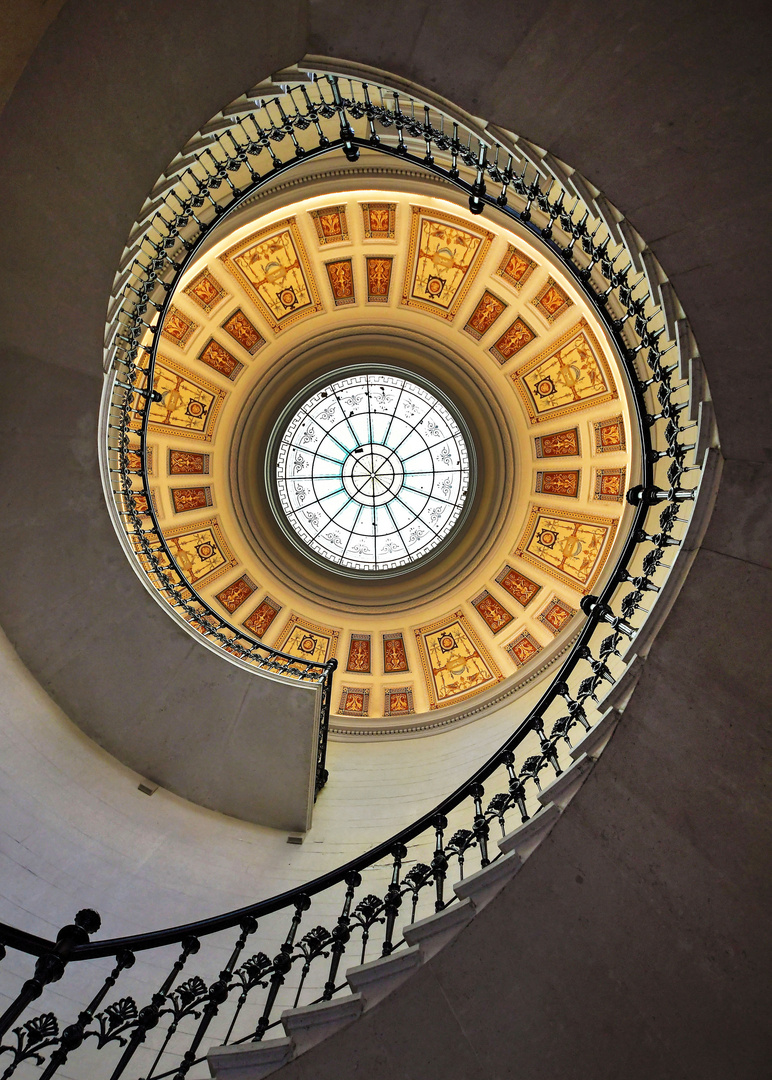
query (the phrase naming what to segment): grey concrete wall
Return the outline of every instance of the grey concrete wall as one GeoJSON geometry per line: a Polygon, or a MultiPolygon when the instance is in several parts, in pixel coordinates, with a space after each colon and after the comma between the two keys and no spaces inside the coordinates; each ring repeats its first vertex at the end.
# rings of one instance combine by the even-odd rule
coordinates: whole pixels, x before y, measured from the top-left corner
{"type": "MultiPolygon", "coordinates": [[[[768,687],[770,474],[769,371],[765,301],[769,175],[767,10],[760,2],[737,8],[711,3],[457,2],[347,2],[206,4],[193,0],[137,5],[70,0],[41,42],[0,119],[4,205],[0,299],[3,372],[3,566],[0,607],[8,634],[43,687],[88,731],[112,717],[116,732],[128,719],[115,703],[137,694],[137,715],[156,716],[158,688],[172,683],[166,705],[181,712],[209,693],[219,676],[136,586],[101,512],[94,445],[104,304],[121,249],[137,208],[166,161],[216,109],[277,67],[322,52],[392,69],[551,149],[605,190],[651,244],[687,309],[713,391],[726,463],[714,523],[669,623],[656,643],[633,703],[599,766],[539,855],[477,922],[391,1001],[287,1070],[287,1077],[531,1078],[759,1077],[768,1054],[769,936],[763,914],[768,896],[768,687]],[[141,625],[133,668],[115,646],[116,629],[141,625]]],[[[238,700],[238,672],[224,694],[238,700]]]]}

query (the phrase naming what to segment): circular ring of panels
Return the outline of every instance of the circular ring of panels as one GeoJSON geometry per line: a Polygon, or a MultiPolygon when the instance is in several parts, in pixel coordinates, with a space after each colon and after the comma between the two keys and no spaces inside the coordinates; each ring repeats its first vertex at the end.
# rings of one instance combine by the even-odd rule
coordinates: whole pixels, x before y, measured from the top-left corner
{"type": "Polygon", "coordinates": [[[461,430],[462,423],[439,398],[439,391],[398,376],[370,371],[352,374],[322,386],[284,414],[276,430],[275,491],[291,537],[341,572],[404,572],[443,545],[463,517],[470,497],[470,442],[461,430]]]}

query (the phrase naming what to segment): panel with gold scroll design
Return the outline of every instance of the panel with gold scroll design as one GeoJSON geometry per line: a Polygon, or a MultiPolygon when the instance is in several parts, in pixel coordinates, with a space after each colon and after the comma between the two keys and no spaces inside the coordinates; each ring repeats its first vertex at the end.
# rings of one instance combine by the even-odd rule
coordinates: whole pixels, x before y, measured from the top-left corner
{"type": "Polygon", "coordinates": [[[207,485],[194,487],[170,488],[174,513],[181,513],[206,508],[212,506],[212,496],[211,487],[207,485]]]}
{"type": "Polygon", "coordinates": [[[281,632],[275,648],[304,660],[320,663],[334,657],[337,650],[339,632],[331,628],[319,625],[292,614],[281,632]]]}
{"type": "Polygon", "coordinates": [[[243,365],[225,348],[211,337],[198,356],[199,361],[207,365],[233,382],[243,369],[243,365]]]}
{"type": "Polygon", "coordinates": [[[369,634],[357,633],[352,633],[350,639],[349,650],[346,668],[347,672],[364,673],[371,673],[371,639],[369,634]]]}
{"type": "Polygon", "coordinates": [[[508,305],[493,293],[486,289],[463,329],[476,340],[480,340],[483,335],[489,330],[505,310],[508,305]]]}
{"type": "Polygon", "coordinates": [[[167,340],[177,345],[184,350],[192,337],[199,328],[199,324],[174,305],[170,305],[161,329],[161,336],[167,340]]]}
{"type": "Polygon", "coordinates": [[[534,437],[535,455],[537,459],[548,458],[580,456],[580,441],[578,429],[573,428],[543,436],[534,437]]]}
{"type": "Polygon", "coordinates": [[[256,591],[257,586],[247,574],[243,574],[220,592],[216,594],[216,598],[231,615],[256,591]]]}
{"type": "Polygon", "coordinates": [[[547,322],[551,323],[573,306],[573,302],[553,278],[548,277],[547,281],[538,292],[531,302],[535,309],[545,318],[547,322]]]}
{"type": "Polygon", "coordinates": [[[523,608],[527,607],[540,591],[542,586],[534,582],[521,573],[505,563],[503,570],[497,575],[496,580],[523,608]]]}
{"type": "Polygon", "coordinates": [[[412,207],[409,249],[401,303],[406,306],[431,313],[449,321],[454,318],[486,255],[494,235],[485,230],[474,228],[468,222],[450,215],[417,207],[412,207]]]}
{"type": "Polygon", "coordinates": [[[419,649],[425,679],[430,700],[430,708],[435,709],[460,702],[499,682],[502,677],[492,658],[459,610],[445,619],[439,620],[414,631],[419,649]]]}
{"type": "Polygon", "coordinates": [[[547,471],[537,471],[535,481],[535,492],[539,494],[548,494],[563,497],[578,498],[581,476],[581,470],[547,471]]]}
{"type": "Polygon", "coordinates": [[[600,501],[610,501],[622,503],[624,497],[626,469],[623,467],[611,469],[597,469],[595,473],[595,482],[593,492],[593,499],[600,501]]]}
{"type": "Polygon", "coordinates": [[[208,268],[204,268],[183,291],[188,296],[208,314],[228,295],[223,287],[208,268]]]}
{"type": "Polygon", "coordinates": [[[210,454],[192,453],[187,451],[175,449],[168,449],[168,469],[169,475],[208,475],[210,471],[210,454]]]}
{"type": "Polygon", "coordinates": [[[385,674],[401,673],[409,670],[403,636],[402,632],[383,633],[383,665],[385,674]]]}
{"type": "Polygon", "coordinates": [[[542,650],[542,646],[536,640],[528,631],[524,630],[504,647],[517,668],[522,666],[534,657],[542,650]]]}
{"type": "MultiPolygon", "coordinates": [[[[128,450],[126,453],[126,461],[128,469],[138,473],[142,468],[142,456],[140,452],[136,450],[128,450]]],[[[147,445],[145,452],[145,464],[148,477],[155,475],[154,469],[155,457],[155,451],[153,446],[147,445]]]]}
{"type": "Polygon", "coordinates": [[[596,454],[621,451],[626,449],[625,429],[622,414],[594,423],[595,449],[596,454]]]}
{"type": "Polygon", "coordinates": [[[341,691],[341,696],[338,711],[339,715],[357,716],[364,717],[368,715],[370,689],[361,687],[342,686],[341,691]]]}
{"type": "Polygon", "coordinates": [[[502,366],[538,336],[522,317],[518,316],[502,335],[489,350],[502,366]]]}
{"type": "Polygon", "coordinates": [[[241,309],[237,309],[233,314],[228,317],[222,325],[223,329],[252,356],[267,342],[241,309]]]}
{"type": "Polygon", "coordinates": [[[498,276],[517,291],[521,289],[537,266],[535,261],[517,248],[509,244],[505,255],[496,271],[498,276]]]}
{"type": "Polygon", "coordinates": [[[227,393],[167,357],[159,357],[155,368],[153,386],[161,395],[161,402],[152,402],[149,412],[149,431],[199,439],[203,441],[210,441],[216,419],[227,393]]]}
{"type": "Polygon", "coordinates": [[[262,638],[268,630],[281,609],[281,605],[266,595],[263,599],[244,621],[243,625],[256,637],[262,638]]]}
{"type": "Polygon", "coordinates": [[[363,216],[364,239],[369,240],[393,240],[395,236],[396,208],[396,203],[362,203],[361,207],[363,216]]]}
{"type": "Polygon", "coordinates": [[[513,616],[501,603],[486,590],[484,590],[470,601],[493,634],[497,634],[513,621],[513,616]]]}
{"type": "Polygon", "coordinates": [[[366,262],[368,297],[368,303],[388,303],[393,264],[393,257],[380,257],[367,257],[366,262]]]}
{"type": "Polygon", "coordinates": [[[344,205],[338,205],[310,211],[310,215],[314,223],[319,244],[323,246],[330,244],[347,241],[349,237],[346,215],[346,209],[344,205]]]}
{"type": "Polygon", "coordinates": [[[163,531],[164,538],[181,571],[190,584],[194,585],[204,580],[213,581],[237,563],[236,559],[228,547],[217,519],[215,518],[199,522],[194,526],[180,526],[163,531]]]}
{"type": "Polygon", "coordinates": [[[610,549],[618,523],[617,519],[584,514],[573,511],[563,513],[538,506],[533,506],[515,554],[533,565],[540,567],[552,576],[581,592],[588,592],[598,577],[610,549]]]}
{"type": "Polygon", "coordinates": [[[224,266],[244,288],[272,329],[277,333],[309,314],[322,310],[322,306],[307,254],[295,218],[288,218],[262,229],[236,244],[220,256],[224,266]]]}
{"type": "Polygon", "coordinates": [[[325,264],[335,307],[351,305],[355,302],[355,291],[353,275],[352,262],[351,258],[344,258],[325,264]]]}
{"type": "Polygon", "coordinates": [[[577,610],[557,596],[553,596],[548,603],[543,611],[539,613],[538,620],[549,629],[552,634],[556,635],[561,632],[571,619],[577,614],[577,610]]]}
{"type": "Polygon", "coordinates": [[[575,327],[561,336],[555,343],[510,375],[523,401],[531,423],[538,423],[551,418],[564,415],[615,399],[617,393],[610,369],[597,340],[585,319],[581,319],[575,327]]]}
{"type": "Polygon", "coordinates": [[[413,690],[413,686],[407,686],[386,689],[384,695],[384,716],[401,715],[408,715],[414,713],[413,690]]]}

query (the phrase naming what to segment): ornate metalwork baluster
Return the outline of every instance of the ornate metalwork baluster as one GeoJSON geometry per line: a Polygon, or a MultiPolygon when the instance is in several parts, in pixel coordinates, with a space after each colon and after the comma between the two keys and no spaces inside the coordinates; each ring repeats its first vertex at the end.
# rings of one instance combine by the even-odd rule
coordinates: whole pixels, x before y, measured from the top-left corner
{"type": "Polygon", "coordinates": [[[355,134],[348,121],[343,103],[340,94],[337,77],[327,75],[327,80],[331,86],[334,104],[339,116],[340,126],[340,137],[343,143],[343,150],[347,160],[353,163],[357,161],[360,155],[359,149],[353,141],[355,134]]]}
{"type": "Polygon", "coordinates": [[[529,819],[526,809],[525,802],[525,789],[521,779],[518,776],[514,768],[515,756],[513,752],[507,750],[502,757],[502,761],[507,770],[509,781],[509,796],[511,803],[517,805],[521,816],[521,822],[524,823],[529,819]]]}
{"type": "Polygon", "coordinates": [[[287,974],[290,970],[293,960],[292,956],[294,940],[304,912],[308,910],[311,905],[310,897],[302,893],[295,901],[295,911],[288,934],[278,953],[273,959],[269,990],[263,1012],[258,1022],[254,1037],[255,1041],[261,1041],[270,1022],[270,1014],[280,989],[284,982],[287,974]]]}
{"type": "Polygon", "coordinates": [[[442,911],[445,907],[444,896],[444,884],[447,874],[448,860],[444,850],[444,831],[448,824],[447,818],[441,814],[437,814],[433,820],[433,824],[435,831],[435,846],[431,866],[436,889],[435,908],[436,912],[442,911]]]}
{"type": "Polygon", "coordinates": [[[469,792],[474,801],[475,816],[473,823],[473,832],[479,847],[481,859],[481,868],[489,865],[488,848],[489,828],[488,821],[482,809],[482,798],[484,791],[482,784],[477,783],[472,786],[469,792]]]}
{"type": "Polygon", "coordinates": [[[358,903],[350,920],[360,926],[362,930],[362,945],[360,963],[364,963],[369,936],[371,927],[377,923],[381,923],[385,921],[379,914],[384,908],[384,902],[378,897],[372,894],[368,894],[358,903]]]}
{"type": "Polygon", "coordinates": [[[351,936],[350,924],[351,920],[350,913],[355,889],[361,885],[361,875],[355,871],[351,871],[345,876],[346,890],[342,911],[332,932],[331,957],[330,969],[323,993],[323,1000],[330,1000],[334,994],[338,969],[347,944],[351,936]]]}
{"type": "Polygon", "coordinates": [[[403,844],[397,844],[390,850],[393,860],[392,877],[384,903],[384,910],[386,915],[384,940],[382,948],[382,956],[389,956],[393,950],[393,933],[397,914],[401,906],[402,898],[400,887],[400,873],[403,860],[407,854],[407,847],[403,844]]]}
{"type": "Polygon", "coordinates": [[[317,926],[307,933],[295,947],[304,958],[301,975],[292,1008],[297,1008],[305,980],[312,962],[320,955],[326,958],[329,954],[325,949],[333,940],[329,931],[324,926],[317,926]]]}

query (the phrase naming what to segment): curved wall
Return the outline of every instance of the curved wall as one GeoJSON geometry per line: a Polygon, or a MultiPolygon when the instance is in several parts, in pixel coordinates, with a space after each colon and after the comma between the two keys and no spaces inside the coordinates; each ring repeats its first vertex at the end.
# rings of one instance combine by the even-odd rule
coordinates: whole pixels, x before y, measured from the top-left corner
{"type": "MultiPolygon", "coordinates": [[[[336,3],[284,4],[281,25],[252,3],[222,5],[149,3],[142,18],[158,28],[153,50],[132,27],[135,8],[70,0],[41,43],[0,120],[6,202],[0,318],[3,333],[4,471],[2,618],[9,635],[40,684],[83,723],[120,696],[135,695],[137,717],[162,701],[181,708],[212,690],[200,658],[190,681],[190,646],[137,587],[103,515],[94,448],[104,296],[137,207],[178,144],[245,86],[308,52],[345,56],[391,69],[551,148],[599,185],[649,240],[689,314],[712,386],[726,460],[714,521],[665,632],[654,648],[624,725],[546,847],[503,896],[409,989],[287,1071],[288,1076],[511,1077],[759,1076],[769,1052],[764,970],[769,971],[768,796],[763,784],[770,696],[765,637],[772,605],[768,375],[764,304],[756,299],[763,273],[758,194],[768,177],[763,42],[769,18],[761,4],[746,5],[741,15],[716,5],[622,3],[600,14],[565,3],[491,4],[484,12],[459,3],[395,5],[392,10],[336,3]],[[143,642],[142,679],[124,657],[104,655],[99,611],[143,642]]],[[[67,863],[48,875],[69,886],[60,902],[46,883],[47,825],[28,846],[30,869],[4,876],[32,931],[71,917],[70,897],[99,904],[126,872],[89,849],[81,823],[69,821],[67,863]]],[[[205,812],[187,807],[165,813],[169,850],[195,850],[205,812]]],[[[46,761],[70,751],[38,742],[31,755],[46,816],[58,812],[46,761]]],[[[20,799],[3,812],[16,837],[6,845],[11,862],[34,831],[35,809],[20,799]]],[[[46,704],[33,685],[16,717],[28,734],[46,704]]],[[[69,804],[72,815],[94,813],[93,793],[69,804]]],[[[129,911],[143,913],[134,891],[129,911]]]]}

